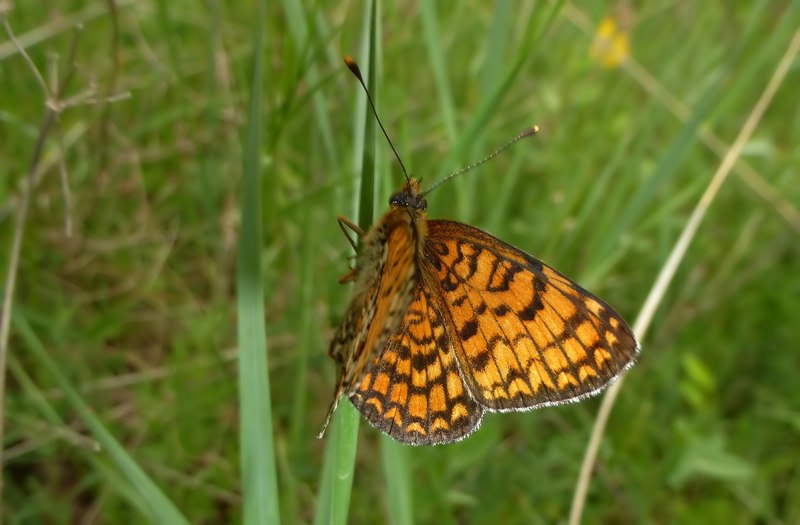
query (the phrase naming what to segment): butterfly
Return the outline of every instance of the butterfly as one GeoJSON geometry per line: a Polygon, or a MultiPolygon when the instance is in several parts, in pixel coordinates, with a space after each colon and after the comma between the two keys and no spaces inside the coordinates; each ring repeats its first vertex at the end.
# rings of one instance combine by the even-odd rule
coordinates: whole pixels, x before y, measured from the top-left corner
{"type": "Polygon", "coordinates": [[[389,200],[390,209],[366,231],[341,216],[338,224],[357,252],[354,268],[340,279],[340,283],[354,283],[353,299],[331,341],[329,353],[338,366],[339,380],[320,438],[342,395],[348,398],[370,424],[400,442],[419,446],[457,442],[477,430],[485,412],[520,411],[577,401],[597,393],[632,365],[640,346],[625,320],[609,305],[541,261],[479,229],[455,221],[427,219],[427,202],[418,180],[409,176],[404,184],[389,200]],[[357,246],[348,233],[348,229],[359,237],[357,246]]]}

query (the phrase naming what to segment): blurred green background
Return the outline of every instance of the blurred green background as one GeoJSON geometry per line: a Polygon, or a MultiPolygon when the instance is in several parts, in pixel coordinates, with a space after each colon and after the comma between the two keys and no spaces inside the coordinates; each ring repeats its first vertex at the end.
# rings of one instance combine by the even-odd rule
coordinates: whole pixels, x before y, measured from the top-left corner
{"type": "MultiPolygon", "coordinates": [[[[4,407],[2,520],[6,523],[124,523],[160,519],[151,505],[170,504],[191,523],[234,523],[244,519],[237,378],[236,277],[243,157],[254,53],[264,59],[259,167],[264,180],[261,255],[274,442],[281,519],[286,523],[310,523],[315,519],[326,441],[315,439],[334,389],[335,370],[327,355],[328,339],[346,307],[350,291],[336,282],[348,267],[348,245],[335,222],[339,213],[355,218],[363,114],[360,89],[340,61],[344,53],[363,61],[367,2],[268,2],[263,47],[254,50],[255,2],[235,2],[87,1],[51,2],[3,2],[9,27],[64,107],[44,141],[24,229],[10,321],[4,407]],[[61,94],[51,87],[71,71],[71,82],[61,94]]],[[[429,215],[473,224],[550,263],[610,302],[632,323],[679,234],[800,27],[800,2],[402,2],[381,4],[378,15],[376,98],[380,115],[410,172],[428,184],[481,157],[530,124],[539,123],[542,133],[430,194],[429,215]]],[[[654,318],[638,363],[628,375],[601,446],[584,516],[585,523],[800,523],[800,291],[800,64],[797,57],[713,203],[654,318]]],[[[488,415],[479,431],[460,444],[430,448],[395,447],[362,422],[349,513],[351,523],[564,523],[599,400],[527,413],[488,415]]],[[[48,95],[5,30],[0,37],[0,290],[7,293],[15,226],[48,95]]],[[[378,214],[403,178],[383,139],[376,142],[378,214]]]]}

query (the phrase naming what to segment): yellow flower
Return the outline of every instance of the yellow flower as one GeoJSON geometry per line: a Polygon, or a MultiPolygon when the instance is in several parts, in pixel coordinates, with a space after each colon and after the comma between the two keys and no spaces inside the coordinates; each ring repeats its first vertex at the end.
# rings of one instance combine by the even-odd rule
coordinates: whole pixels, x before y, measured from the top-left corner
{"type": "Polygon", "coordinates": [[[615,68],[620,66],[630,55],[630,44],[627,32],[619,28],[615,20],[611,17],[607,16],[600,23],[597,29],[590,51],[590,57],[600,62],[604,68],[615,68]]]}

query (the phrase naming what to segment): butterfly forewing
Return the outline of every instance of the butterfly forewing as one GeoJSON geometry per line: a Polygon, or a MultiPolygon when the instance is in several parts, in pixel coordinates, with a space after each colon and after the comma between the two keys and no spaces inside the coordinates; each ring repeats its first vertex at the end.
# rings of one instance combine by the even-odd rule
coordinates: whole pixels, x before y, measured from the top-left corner
{"type": "Polygon", "coordinates": [[[606,304],[540,261],[477,229],[449,221],[429,221],[425,253],[427,263],[422,269],[433,274],[444,306],[448,330],[455,344],[464,379],[476,402],[492,410],[525,409],[579,399],[596,392],[631,364],[638,348],[635,338],[623,319],[606,304]]]}

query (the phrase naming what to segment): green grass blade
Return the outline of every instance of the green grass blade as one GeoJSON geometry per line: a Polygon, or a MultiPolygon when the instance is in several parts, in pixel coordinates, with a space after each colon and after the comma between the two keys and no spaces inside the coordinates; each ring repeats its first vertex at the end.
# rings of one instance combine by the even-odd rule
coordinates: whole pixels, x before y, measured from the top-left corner
{"type": "MultiPolygon", "coordinates": [[[[289,30],[295,45],[307,54],[322,53],[324,48],[325,39],[329,37],[324,29],[320,29],[319,24],[314,27],[309,27],[311,23],[308,13],[304,11],[303,3],[298,0],[283,0],[281,4],[286,17],[289,30]]],[[[337,165],[338,153],[335,146],[333,127],[330,121],[329,113],[327,108],[329,103],[326,99],[324,90],[315,89],[311,95],[315,124],[319,129],[324,151],[331,165],[337,165]]],[[[311,62],[304,76],[310,86],[317,86],[320,82],[320,75],[317,64],[311,62]]]]}
{"type": "MultiPolygon", "coordinates": [[[[366,95],[361,94],[360,115],[363,121],[363,135],[356,138],[356,149],[361,151],[360,182],[358,212],[358,223],[365,231],[370,227],[375,217],[375,203],[377,195],[376,154],[377,125],[366,100],[366,95]]],[[[378,8],[374,2],[370,2],[367,7],[367,18],[369,25],[365,32],[365,38],[363,46],[368,57],[366,85],[376,105],[379,99],[379,93],[377,89],[377,32],[378,8]]]]}
{"type": "MultiPolygon", "coordinates": [[[[84,452],[84,457],[97,473],[105,488],[109,492],[114,492],[120,495],[132,505],[143,515],[149,516],[150,514],[147,504],[140,492],[135,489],[121,471],[117,468],[102,455],[96,454],[96,449],[87,447],[76,447],[84,452]]],[[[60,415],[57,409],[33,380],[14,355],[10,355],[8,364],[9,372],[13,377],[20,389],[30,401],[30,408],[35,409],[30,412],[33,417],[40,416],[55,429],[64,427],[68,425],[60,415]]],[[[31,338],[32,330],[22,335],[28,344],[41,344],[35,336],[31,338]]]]}
{"type": "Polygon", "coordinates": [[[94,413],[92,409],[72,386],[69,380],[61,372],[58,365],[50,356],[22,314],[16,309],[12,314],[12,321],[18,334],[25,342],[30,355],[43,369],[47,370],[63,392],[65,397],[105,452],[142,499],[153,522],[173,524],[188,523],[187,517],[183,516],[173,503],[134,460],[94,413]]]}
{"type": "Polygon", "coordinates": [[[358,440],[358,431],[360,416],[353,406],[347,400],[342,401],[334,414],[328,434],[325,459],[322,475],[322,480],[314,523],[318,525],[347,523],[347,518],[352,487],[354,466],[358,440]]]}
{"type": "MultiPolygon", "coordinates": [[[[291,412],[291,420],[287,447],[289,451],[289,463],[281,493],[283,516],[285,523],[298,523],[304,511],[301,494],[303,480],[295,473],[308,467],[315,443],[309,437],[319,432],[319,422],[308,423],[309,367],[313,357],[320,357],[320,350],[325,348],[319,328],[319,318],[314,314],[319,287],[318,274],[320,231],[316,226],[318,218],[311,213],[304,212],[301,221],[304,232],[299,275],[300,289],[298,310],[290,315],[299,320],[299,341],[294,376],[291,412]]],[[[310,87],[309,98],[316,130],[315,139],[319,138],[321,153],[316,147],[308,151],[309,157],[315,156],[321,166],[337,166],[340,152],[336,149],[335,136],[328,109],[330,104],[325,89],[319,89],[324,75],[316,61],[309,61],[302,78],[310,87]]],[[[323,20],[316,23],[314,17],[321,16],[297,0],[282,0],[281,4],[289,32],[301,58],[306,61],[309,56],[324,55],[326,42],[331,38],[323,20]]],[[[337,191],[336,201],[342,201],[341,191],[337,191]]],[[[340,64],[338,56],[335,63],[340,64]]]]}
{"type": "MultiPolygon", "coordinates": [[[[361,227],[367,229],[375,220],[376,204],[382,201],[379,180],[386,180],[388,176],[388,166],[380,160],[386,158],[381,154],[389,147],[377,131],[377,121],[368,109],[364,115],[364,143],[372,147],[365,147],[363,151],[362,170],[362,187],[359,220],[361,227]],[[382,171],[383,177],[377,178],[377,171],[382,171]]],[[[381,436],[380,447],[384,477],[387,489],[386,493],[390,523],[397,525],[411,523],[411,491],[409,483],[407,452],[406,448],[385,436],[381,436]]],[[[369,75],[367,85],[380,112],[377,68],[377,57],[382,56],[380,45],[380,27],[373,22],[380,19],[380,11],[376,9],[371,29],[369,75]]]]}
{"type": "Polygon", "coordinates": [[[264,21],[266,16],[266,2],[261,0],[255,20],[252,77],[244,153],[241,204],[242,221],[239,248],[237,299],[238,323],[240,419],[240,452],[244,513],[244,522],[249,524],[264,523],[279,523],[279,509],[267,357],[266,332],[264,322],[264,298],[261,265],[262,231],[261,227],[262,205],[261,199],[262,187],[259,162],[261,143],[261,120],[262,106],[264,21]]]}
{"type": "Polygon", "coordinates": [[[389,522],[393,525],[411,525],[413,521],[412,494],[409,469],[410,459],[410,450],[408,446],[398,443],[387,436],[381,435],[381,456],[386,486],[386,493],[388,508],[389,522]]]}
{"type": "MultiPolygon", "coordinates": [[[[346,523],[352,489],[355,458],[357,448],[360,417],[356,410],[346,399],[342,399],[334,415],[329,429],[317,509],[314,524],[332,524],[346,523]]],[[[355,182],[360,183],[357,191],[358,199],[355,205],[359,225],[365,229],[369,227],[373,219],[376,182],[375,171],[375,146],[376,128],[374,119],[367,109],[366,97],[362,94],[357,113],[357,130],[362,128],[364,133],[357,131],[354,146],[357,158],[361,159],[361,177],[355,182]]],[[[373,98],[377,96],[375,89],[376,67],[376,45],[377,9],[374,2],[368,2],[365,6],[365,19],[369,21],[364,30],[362,44],[366,57],[366,71],[363,60],[360,65],[373,98]]]]}
{"type": "Polygon", "coordinates": [[[446,60],[442,42],[440,38],[441,32],[439,25],[435,2],[423,2],[419,5],[425,40],[433,76],[439,97],[439,108],[442,113],[442,118],[451,147],[455,143],[459,135],[452,91],[447,74],[446,60]]]}

